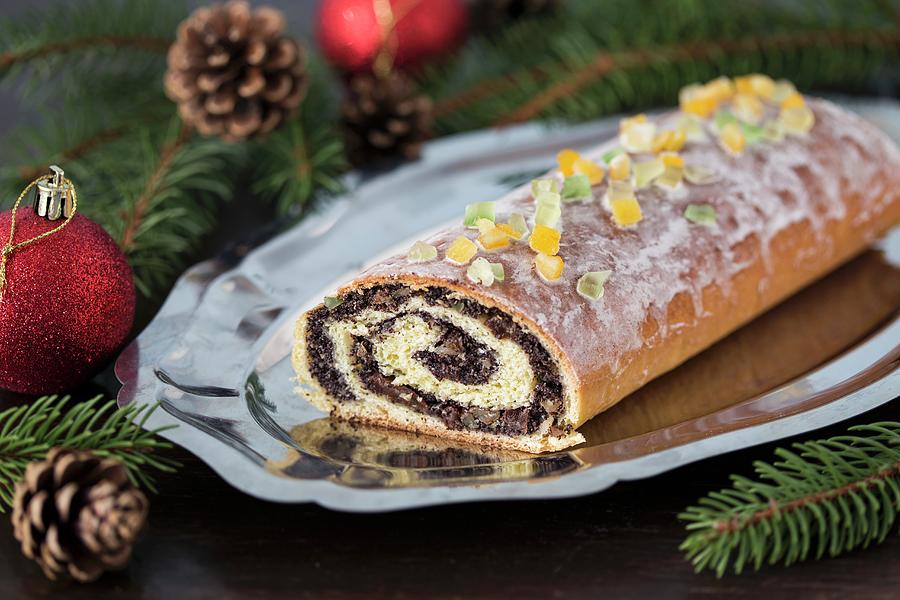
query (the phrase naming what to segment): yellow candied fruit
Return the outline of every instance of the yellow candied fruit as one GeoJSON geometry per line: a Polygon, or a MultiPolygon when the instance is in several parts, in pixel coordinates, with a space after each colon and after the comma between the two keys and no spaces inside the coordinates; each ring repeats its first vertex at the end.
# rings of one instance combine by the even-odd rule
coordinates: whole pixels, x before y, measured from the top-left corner
{"type": "Polygon", "coordinates": [[[687,134],[684,129],[679,128],[674,130],[665,131],[658,134],[653,144],[652,153],[658,153],[664,151],[678,151],[682,149],[686,142],[687,134]]]}
{"type": "Polygon", "coordinates": [[[620,154],[613,159],[610,165],[609,176],[611,180],[627,180],[630,176],[630,172],[631,162],[630,157],[626,154],[620,154]]]}
{"type": "Polygon", "coordinates": [[[754,94],[765,100],[771,100],[775,93],[776,89],[776,83],[772,78],[764,74],[754,74],[750,76],[750,86],[754,94]]]}
{"type": "Polygon", "coordinates": [[[666,149],[673,135],[674,131],[662,131],[657,134],[653,141],[651,148],[651,153],[658,153],[666,149]]]}
{"type": "Polygon", "coordinates": [[[479,242],[485,250],[493,250],[507,247],[510,244],[508,235],[498,227],[495,226],[487,231],[482,232],[478,239],[479,242]]]}
{"type": "Polygon", "coordinates": [[[665,152],[660,154],[660,158],[665,166],[667,166],[683,168],[685,164],[684,160],[682,156],[675,152],[665,152]]]}
{"type": "Polygon", "coordinates": [[[529,239],[529,245],[532,250],[551,256],[558,254],[561,235],[558,230],[538,224],[536,224],[532,233],[529,239]]]}
{"type": "Polygon", "coordinates": [[[722,76],[706,83],[704,87],[709,94],[719,103],[730,100],[735,95],[735,90],[734,83],[727,77],[722,76]]]}
{"type": "Polygon", "coordinates": [[[602,182],[605,172],[603,168],[595,162],[585,159],[579,159],[575,161],[573,168],[575,174],[582,174],[587,176],[591,186],[597,185],[602,182]]]}
{"type": "Polygon", "coordinates": [[[786,132],[793,134],[805,134],[815,125],[815,117],[812,111],[806,106],[784,109],[780,110],[779,122],[786,132]]]}
{"type": "Polygon", "coordinates": [[[720,139],[722,143],[728,150],[734,154],[739,154],[743,151],[746,141],[741,127],[735,122],[725,124],[720,133],[720,139]]]}
{"type": "Polygon", "coordinates": [[[489,219],[483,218],[479,218],[476,222],[476,226],[478,229],[480,234],[484,234],[491,230],[495,228],[495,223],[489,219]]]}
{"type": "Polygon", "coordinates": [[[539,252],[534,258],[535,267],[539,274],[545,279],[549,281],[553,281],[559,279],[563,271],[564,263],[561,257],[553,255],[547,255],[539,252]]]}
{"type": "Polygon", "coordinates": [[[751,75],[735,77],[733,81],[736,89],[737,93],[748,94],[752,94],[754,93],[751,75]]]}
{"type": "Polygon", "coordinates": [[[781,109],[800,108],[805,106],[805,100],[801,94],[795,91],[787,95],[781,102],[781,109]]]}
{"type": "Polygon", "coordinates": [[[702,118],[707,118],[714,112],[718,105],[718,102],[715,96],[703,86],[695,84],[687,86],[680,91],[679,96],[679,105],[681,110],[686,113],[696,115],[702,118]]]}
{"type": "Polygon", "coordinates": [[[495,227],[499,230],[503,232],[508,237],[515,240],[519,240],[523,237],[523,233],[515,230],[512,226],[507,223],[498,223],[495,227]]]}
{"type": "Polygon", "coordinates": [[[754,95],[739,93],[734,97],[733,104],[733,111],[736,117],[743,121],[754,124],[760,122],[764,115],[765,107],[760,99],[754,95]]]}
{"type": "Polygon", "coordinates": [[[476,244],[466,237],[461,235],[454,240],[447,249],[445,255],[447,259],[459,264],[467,264],[477,253],[477,248],[476,244]]]}
{"type": "Polygon", "coordinates": [[[641,123],[647,123],[647,118],[645,113],[641,113],[631,117],[624,118],[620,120],[619,131],[621,133],[627,130],[633,125],[641,123]]]}
{"type": "Polygon", "coordinates": [[[624,227],[636,224],[642,219],[642,215],[640,205],[634,197],[625,199],[611,201],[610,204],[614,221],[619,227],[624,227]]]}
{"type": "Polygon", "coordinates": [[[574,175],[574,164],[581,158],[579,153],[577,151],[570,149],[564,149],[557,153],[557,160],[559,168],[564,177],[568,177],[574,175]]]}

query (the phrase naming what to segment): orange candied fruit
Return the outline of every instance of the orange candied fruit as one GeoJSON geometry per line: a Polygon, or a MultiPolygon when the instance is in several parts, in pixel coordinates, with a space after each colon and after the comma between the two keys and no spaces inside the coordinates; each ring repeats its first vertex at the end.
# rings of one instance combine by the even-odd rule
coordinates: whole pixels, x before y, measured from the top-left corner
{"type": "Polygon", "coordinates": [[[624,153],[613,158],[610,165],[609,176],[611,180],[627,180],[630,176],[630,171],[631,161],[629,155],[624,153]]]}
{"type": "Polygon", "coordinates": [[[636,224],[642,219],[642,215],[640,205],[634,197],[625,199],[610,201],[614,222],[620,227],[624,227],[636,224]]]}
{"type": "Polygon", "coordinates": [[[560,171],[564,177],[568,177],[574,175],[574,164],[581,158],[579,153],[572,149],[563,149],[557,153],[557,160],[560,171]]]}
{"type": "Polygon", "coordinates": [[[482,232],[478,239],[480,243],[485,250],[493,250],[503,248],[509,246],[509,236],[502,230],[499,227],[495,226],[482,232]]]}
{"type": "Polygon", "coordinates": [[[660,158],[665,166],[683,168],[685,164],[684,158],[676,152],[665,152],[660,154],[660,158]]]}
{"type": "Polygon", "coordinates": [[[506,223],[498,223],[495,228],[501,231],[507,236],[515,240],[519,240],[523,237],[523,233],[515,230],[512,226],[506,223]]]}
{"type": "Polygon", "coordinates": [[[538,224],[536,224],[532,233],[529,239],[529,245],[534,251],[552,256],[558,254],[561,235],[558,230],[538,224]]]}
{"type": "Polygon", "coordinates": [[[781,105],[781,109],[797,108],[801,108],[805,106],[805,101],[802,95],[795,91],[789,94],[782,100],[781,105]]]}
{"type": "Polygon", "coordinates": [[[735,93],[735,87],[732,81],[726,77],[722,76],[706,83],[705,86],[707,93],[713,97],[717,103],[725,102],[731,99],[735,93]]]}
{"type": "Polygon", "coordinates": [[[534,260],[535,267],[539,274],[547,281],[556,281],[561,275],[564,267],[564,263],[561,257],[557,256],[551,256],[541,253],[537,253],[534,260]]]}
{"type": "Polygon", "coordinates": [[[686,140],[686,132],[682,129],[676,129],[658,133],[653,143],[651,150],[654,154],[664,151],[676,151],[680,150],[684,147],[686,140]]]}
{"type": "Polygon", "coordinates": [[[582,174],[587,176],[591,186],[595,186],[602,182],[605,172],[601,166],[590,160],[579,158],[574,162],[573,169],[575,174],[582,174]]]}
{"type": "Polygon", "coordinates": [[[680,108],[683,112],[696,115],[702,118],[707,118],[714,112],[718,105],[716,97],[707,89],[703,85],[688,85],[679,92],[679,102],[680,108]]]}
{"type": "Polygon", "coordinates": [[[459,264],[467,264],[477,253],[477,248],[476,244],[466,237],[461,235],[454,240],[447,249],[445,255],[447,259],[459,264]]]}

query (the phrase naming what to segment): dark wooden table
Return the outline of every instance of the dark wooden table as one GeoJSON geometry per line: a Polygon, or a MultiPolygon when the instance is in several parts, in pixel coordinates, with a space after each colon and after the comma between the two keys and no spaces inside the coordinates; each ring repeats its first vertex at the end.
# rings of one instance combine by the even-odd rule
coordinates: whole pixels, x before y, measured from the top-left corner
{"type": "MultiPolygon", "coordinates": [[[[37,566],[21,557],[7,518],[0,518],[0,598],[84,597],[211,598],[238,597],[318,597],[341,598],[398,597],[520,598],[599,597],[677,598],[686,596],[735,597],[900,598],[900,535],[893,535],[881,545],[840,557],[718,579],[710,573],[695,574],[677,548],[685,533],[676,513],[710,490],[725,485],[731,472],[749,473],[751,460],[771,458],[772,445],[738,452],[691,465],[649,480],[624,483],[598,494],[570,500],[501,502],[440,507],[385,514],[345,514],[310,505],[279,505],[256,500],[229,487],[199,460],[180,450],[171,453],[185,464],[179,473],[161,478],[159,495],[151,497],[150,525],[126,571],[106,575],[94,584],[64,586],[46,581],[37,566]]],[[[851,421],[857,423],[900,419],[900,399],[851,421]]],[[[844,431],[844,424],[814,433],[824,435],[844,431]]]]}

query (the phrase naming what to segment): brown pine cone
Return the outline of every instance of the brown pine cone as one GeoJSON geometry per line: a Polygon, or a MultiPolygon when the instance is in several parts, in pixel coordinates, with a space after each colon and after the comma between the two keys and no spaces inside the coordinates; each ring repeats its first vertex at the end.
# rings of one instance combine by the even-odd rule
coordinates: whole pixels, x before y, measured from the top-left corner
{"type": "Polygon", "coordinates": [[[419,157],[422,143],[429,137],[432,122],[433,108],[431,100],[426,96],[419,93],[415,84],[409,77],[398,72],[393,72],[381,78],[370,74],[359,74],[350,80],[348,93],[342,104],[341,110],[348,155],[351,162],[356,165],[370,164],[381,160],[400,157],[414,159],[419,157]]]}
{"type": "Polygon", "coordinates": [[[104,570],[123,567],[129,560],[134,542],[145,524],[149,500],[128,479],[126,468],[118,460],[98,457],[90,452],[54,448],[49,451],[45,460],[29,463],[22,480],[17,483],[13,501],[12,524],[15,537],[20,541],[23,554],[38,563],[47,577],[54,580],[69,577],[85,582],[98,578],[104,570]]]}
{"type": "Polygon", "coordinates": [[[264,6],[252,11],[245,0],[236,0],[198,9],[179,25],[176,40],[169,50],[165,86],[168,96],[178,104],[181,118],[203,135],[218,136],[228,141],[237,141],[269,132],[299,105],[305,93],[307,80],[302,49],[297,42],[283,35],[285,24],[281,11],[264,6]]]}

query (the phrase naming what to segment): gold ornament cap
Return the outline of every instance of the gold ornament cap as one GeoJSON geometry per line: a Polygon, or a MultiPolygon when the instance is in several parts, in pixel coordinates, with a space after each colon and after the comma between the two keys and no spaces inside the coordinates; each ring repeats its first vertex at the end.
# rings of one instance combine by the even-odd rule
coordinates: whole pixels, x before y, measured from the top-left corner
{"type": "Polygon", "coordinates": [[[69,219],[74,212],[73,189],[71,182],[65,179],[64,172],[59,166],[50,165],[51,173],[40,178],[35,184],[34,211],[40,216],[52,221],[64,218],[69,219]]]}

